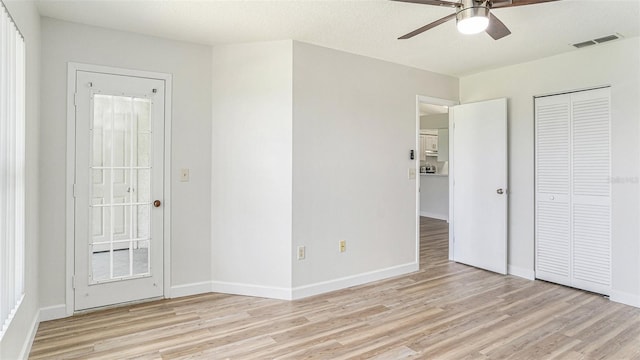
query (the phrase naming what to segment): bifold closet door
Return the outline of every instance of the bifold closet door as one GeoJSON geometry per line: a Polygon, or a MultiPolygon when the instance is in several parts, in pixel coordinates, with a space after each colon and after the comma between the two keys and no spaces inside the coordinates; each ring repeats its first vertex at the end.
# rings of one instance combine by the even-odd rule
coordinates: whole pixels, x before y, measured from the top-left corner
{"type": "Polygon", "coordinates": [[[535,99],[536,131],[536,277],[542,279],[566,285],[571,285],[570,276],[571,249],[570,238],[570,100],[570,95],[559,95],[535,99]]]}
{"type": "Polygon", "coordinates": [[[611,159],[610,122],[610,88],[575,93],[571,95],[572,115],[572,234],[573,241],[572,256],[572,286],[609,295],[611,283],[611,159]]]}
{"type": "Polygon", "coordinates": [[[610,92],[609,88],[599,89],[538,98],[535,103],[536,123],[536,278],[546,280],[608,295],[611,284],[611,189],[610,92]]]}

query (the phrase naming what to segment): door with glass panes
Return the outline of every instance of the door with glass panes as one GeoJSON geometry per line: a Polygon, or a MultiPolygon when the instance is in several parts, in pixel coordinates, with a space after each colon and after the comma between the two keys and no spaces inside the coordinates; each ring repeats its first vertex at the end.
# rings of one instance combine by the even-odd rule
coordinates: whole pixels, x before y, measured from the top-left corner
{"type": "Polygon", "coordinates": [[[165,80],[82,71],[76,71],[75,110],[75,152],[76,160],[74,194],[75,221],[74,240],[75,263],[74,276],[75,310],[80,310],[163,296],[163,212],[164,110],[165,80]]]}

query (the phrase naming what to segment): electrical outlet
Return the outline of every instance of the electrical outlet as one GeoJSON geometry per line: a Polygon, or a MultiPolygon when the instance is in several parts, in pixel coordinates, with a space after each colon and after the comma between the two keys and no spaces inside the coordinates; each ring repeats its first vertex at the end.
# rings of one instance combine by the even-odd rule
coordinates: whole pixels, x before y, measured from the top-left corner
{"type": "Polygon", "coordinates": [[[297,258],[298,260],[302,260],[305,259],[305,246],[298,246],[297,251],[297,258]]]}
{"type": "Polygon", "coordinates": [[[180,181],[183,182],[188,182],[190,178],[189,171],[189,169],[187,168],[182,168],[180,171],[180,181]]]}
{"type": "Polygon", "coordinates": [[[339,244],[339,248],[340,252],[345,252],[346,250],[346,240],[340,240],[339,244]]]}

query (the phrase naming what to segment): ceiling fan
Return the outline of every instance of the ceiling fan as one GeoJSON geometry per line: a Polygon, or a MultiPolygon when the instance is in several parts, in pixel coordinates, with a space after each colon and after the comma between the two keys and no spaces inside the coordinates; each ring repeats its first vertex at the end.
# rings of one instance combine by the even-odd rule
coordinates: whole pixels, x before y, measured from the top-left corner
{"type": "Polygon", "coordinates": [[[450,7],[454,8],[456,12],[417,29],[398,38],[399,39],[408,39],[419,34],[455,18],[456,19],[458,31],[464,34],[474,34],[485,31],[496,41],[512,33],[496,16],[492,14],[491,10],[502,8],[536,4],[560,0],[460,0],[459,2],[435,0],[391,0],[394,1],[405,2],[429,5],[450,7]]]}

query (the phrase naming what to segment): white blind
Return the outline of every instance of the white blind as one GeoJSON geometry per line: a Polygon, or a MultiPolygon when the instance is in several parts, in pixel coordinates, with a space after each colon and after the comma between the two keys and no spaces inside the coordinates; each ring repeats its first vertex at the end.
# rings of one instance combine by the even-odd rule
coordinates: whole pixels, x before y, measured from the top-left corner
{"type": "Polygon", "coordinates": [[[25,45],[22,37],[4,5],[0,1],[0,197],[0,323],[2,327],[0,331],[0,339],[3,336],[23,297],[24,285],[25,193],[25,45]]]}

